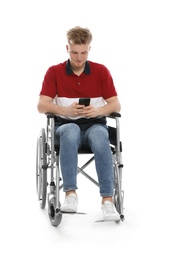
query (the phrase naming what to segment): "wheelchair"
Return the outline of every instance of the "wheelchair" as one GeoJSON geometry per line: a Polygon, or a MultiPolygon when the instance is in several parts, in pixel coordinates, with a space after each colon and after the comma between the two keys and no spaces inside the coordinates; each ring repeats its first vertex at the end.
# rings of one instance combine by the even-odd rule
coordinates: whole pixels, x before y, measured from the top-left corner
{"type": "MultiPolygon", "coordinates": [[[[63,187],[60,165],[59,164],[59,147],[55,143],[55,138],[54,133],[56,117],[55,115],[50,113],[46,113],[46,119],[47,121],[46,128],[41,128],[40,133],[37,139],[36,158],[36,186],[37,194],[40,206],[43,210],[48,203],[48,214],[51,224],[56,227],[61,223],[63,214],[60,209],[61,205],[60,200],[60,191],[63,187]]],[[[114,180],[114,192],[113,201],[115,206],[117,210],[120,215],[120,220],[123,221],[124,219],[123,206],[124,196],[124,192],[122,189],[122,170],[123,166],[122,161],[122,143],[120,140],[120,128],[119,119],[122,115],[118,113],[113,113],[107,117],[107,122],[111,119],[115,126],[109,126],[107,123],[108,127],[109,137],[113,160],[114,180]]],[[[81,174],[91,181],[94,184],[99,187],[99,183],[85,171],[85,168],[94,160],[94,156],[91,150],[79,150],[77,154],[90,154],[91,156],[83,166],[77,166],[77,174],[81,174]]]]}

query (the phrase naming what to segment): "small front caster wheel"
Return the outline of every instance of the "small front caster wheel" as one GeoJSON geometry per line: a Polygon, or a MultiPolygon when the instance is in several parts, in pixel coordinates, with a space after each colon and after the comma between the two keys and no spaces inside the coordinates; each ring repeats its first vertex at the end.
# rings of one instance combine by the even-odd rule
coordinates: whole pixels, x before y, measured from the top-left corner
{"type": "Polygon", "coordinates": [[[56,209],[56,198],[54,197],[52,197],[48,203],[48,212],[49,218],[51,222],[52,225],[56,227],[57,226],[61,223],[62,218],[62,214],[56,209]]]}

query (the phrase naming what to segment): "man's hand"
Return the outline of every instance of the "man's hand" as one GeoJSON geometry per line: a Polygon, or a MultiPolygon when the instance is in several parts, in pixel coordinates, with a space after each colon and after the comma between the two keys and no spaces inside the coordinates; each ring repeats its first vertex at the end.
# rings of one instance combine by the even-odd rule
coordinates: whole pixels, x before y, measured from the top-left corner
{"type": "Polygon", "coordinates": [[[90,106],[84,106],[83,108],[79,109],[79,111],[78,115],[82,117],[90,118],[94,118],[98,116],[99,114],[99,109],[101,108],[96,108],[92,105],[88,105],[90,106]]]}
{"type": "Polygon", "coordinates": [[[72,117],[82,116],[82,115],[81,113],[85,106],[84,105],[80,105],[76,102],[72,103],[69,107],[66,108],[66,115],[72,117]]]}
{"type": "Polygon", "coordinates": [[[93,118],[98,116],[98,109],[100,108],[96,108],[92,105],[87,106],[83,105],[80,105],[76,102],[75,102],[70,105],[70,106],[66,108],[66,115],[72,117],[80,117],[93,118]]]}

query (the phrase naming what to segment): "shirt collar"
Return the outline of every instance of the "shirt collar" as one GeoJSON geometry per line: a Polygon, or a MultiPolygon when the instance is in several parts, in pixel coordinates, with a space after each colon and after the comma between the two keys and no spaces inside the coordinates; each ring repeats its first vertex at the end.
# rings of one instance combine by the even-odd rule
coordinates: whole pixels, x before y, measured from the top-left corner
{"type": "MultiPolygon", "coordinates": [[[[70,60],[68,59],[66,63],[66,74],[69,74],[67,75],[73,74],[73,72],[70,65],[70,60]]],[[[85,66],[84,73],[87,75],[91,74],[90,73],[90,65],[88,61],[86,61],[85,66]]]]}

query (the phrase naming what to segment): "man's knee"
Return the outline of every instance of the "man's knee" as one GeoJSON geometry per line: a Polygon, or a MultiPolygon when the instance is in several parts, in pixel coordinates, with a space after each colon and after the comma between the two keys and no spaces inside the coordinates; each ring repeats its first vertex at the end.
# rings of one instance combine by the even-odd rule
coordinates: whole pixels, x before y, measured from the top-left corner
{"type": "Polygon", "coordinates": [[[103,140],[103,138],[109,139],[108,138],[108,131],[105,127],[101,126],[97,126],[93,128],[92,128],[89,135],[90,135],[90,139],[93,139],[97,141],[99,139],[103,140]]]}
{"type": "Polygon", "coordinates": [[[108,130],[104,127],[102,126],[98,126],[92,129],[91,130],[88,137],[90,139],[88,139],[91,146],[92,147],[99,150],[101,149],[103,150],[109,142],[108,134],[108,130]]]}
{"type": "Polygon", "coordinates": [[[59,127],[56,132],[56,134],[61,140],[61,138],[65,138],[70,140],[74,140],[79,139],[80,135],[80,129],[78,125],[74,123],[67,123],[69,124],[65,124],[59,127]]]}

